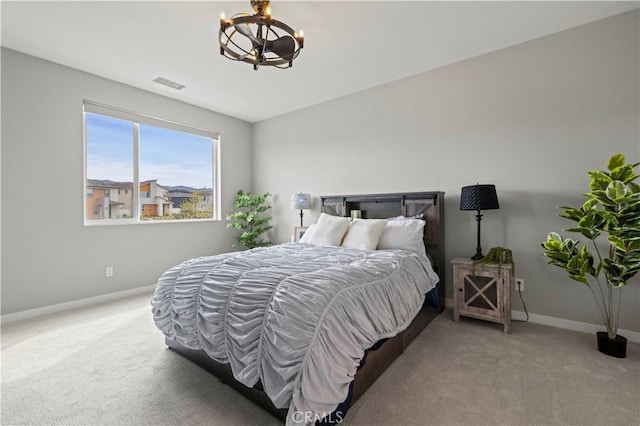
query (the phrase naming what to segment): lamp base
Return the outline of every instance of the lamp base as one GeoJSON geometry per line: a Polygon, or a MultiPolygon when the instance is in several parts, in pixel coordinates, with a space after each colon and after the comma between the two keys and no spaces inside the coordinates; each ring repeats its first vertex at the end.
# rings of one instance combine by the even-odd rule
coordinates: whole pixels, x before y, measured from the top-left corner
{"type": "Polygon", "coordinates": [[[470,259],[475,260],[479,260],[483,258],[484,257],[482,253],[481,242],[481,226],[480,228],[482,215],[479,209],[477,212],[476,218],[477,222],[477,239],[476,254],[470,259]]]}

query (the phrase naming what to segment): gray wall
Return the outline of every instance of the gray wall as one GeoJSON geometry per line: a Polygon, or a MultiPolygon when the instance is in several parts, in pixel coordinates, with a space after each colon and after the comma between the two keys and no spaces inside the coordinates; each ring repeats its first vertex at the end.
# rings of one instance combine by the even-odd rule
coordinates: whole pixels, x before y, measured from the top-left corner
{"type": "Polygon", "coordinates": [[[222,214],[230,210],[237,189],[249,189],[252,181],[251,158],[252,125],[249,123],[3,48],[2,53],[2,248],[2,313],[6,314],[154,284],[163,271],[184,259],[232,250],[234,233],[226,228],[226,222],[174,223],[83,227],[83,171],[82,100],[87,99],[190,125],[221,131],[222,187],[222,214]],[[105,278],[106,265],[114,266],[114,278],[105,278]]]}
{"type": "MultiPolygon", "coordinates": [[[[562,32],[262,122],[254,126],[254,191],[274,193],[275,242],[288,241],[299,216],[288,207],[291,193],[303,191],[316,195],[441,190],[446,192],[446,258],[471,256],[475,251],[475,213],[458,211],[460,187],[477,183],[496,183],[501,209],[485,212],[482,223],[483,247],[504,246],[514,250],[517,276],[525,279],[525,301],[530,313],[596,324],[601,324],[590,291],[567,279],[563,270],[546,265],[539,244],[550,231],[571,227],[571,222],[557,217],[560,205],[580,205],[588,188],[587,170],[606,168],[607,158],[620,151],[632,162],[640,162],[639,85],[639,17],[638,10],[562,32]]],[[[639,331],[640,276],[625,288],[620,327],[624,329],[639,331]]],[[[312,223],[319,214],[318,199],[315,208],[305,216],[305,224],[312,223]]],[[[521,302],[514,298],[513,309],[522,310],[521,302]]],[[[451,298],[451,273],[447,284],[451,298]]]]}

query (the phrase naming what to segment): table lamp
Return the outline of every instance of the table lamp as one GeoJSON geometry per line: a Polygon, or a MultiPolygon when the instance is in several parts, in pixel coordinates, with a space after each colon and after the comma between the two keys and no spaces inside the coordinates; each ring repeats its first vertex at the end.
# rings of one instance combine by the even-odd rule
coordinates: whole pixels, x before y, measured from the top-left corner
{"type": "Polygon", "coordinates": [[[481,250],[481,229],[480,225],[482,216],[481,212],[482,210],[499,209],[499,205],[495,185],[489,184],[475,184],[477,185],[466,186],[461,188],[460,210],[476,210],[477,230],[477,243],[476,254],[470,259],[477,260],[481,259],[484,257],[481,250]]]}
{"type": "Polygon", "coordinates": [[[292,194],[291,201],[291,209],[300,210],[300,226],[303,227],[303,210],[311,208],[312,202],[311,195],[303,193],[292,194]]]}

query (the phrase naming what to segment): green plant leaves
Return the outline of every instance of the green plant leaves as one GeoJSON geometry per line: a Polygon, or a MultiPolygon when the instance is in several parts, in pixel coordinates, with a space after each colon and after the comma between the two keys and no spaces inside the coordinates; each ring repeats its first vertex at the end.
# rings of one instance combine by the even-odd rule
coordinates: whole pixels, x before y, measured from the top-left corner
{"type": "Polygon", "coordinates": [[[573,228],[566,229],[567,232],[572,232],[579,233],[590,239],[596,239],[602,232],[605,228],[607,223],[607,218],[604,212],[593,208],[585,212],[575,209],[565,208],[564,211],[570,214],[562,214],[559,216],[568,218],[578,222],[578,226],[573,228]]]}
{"type": "Polygon", "coordinates": [[[625,184],[619,180],[615,180],[610,183],[606,189],[605,194],[614,204],[619,204],[630,199],[626,196],[631,193],[627,188],[625,184]]]}
{"type": "Polygon", "coordinates": [[[271,194],[267,193],[263,194],[254,194],[240,190],[236,195],[234,202],[234,211],[227,215],[227,220],[230,221],[227,225],[228,228],[238,229],[243,231],[237,238],[237,245],[249,248],[262,247],[272,245],[269,241],[260,239],[260,236],[273,228],[269,224],[273,217],[263,215],[263,213],[272,207],[266,204],[267,199],[271,194]]]}
{"type": "Polygon", "coordinates": [[[599,171],[591,171],[587,173],[591,179],[590,185],[590,189],[593,191],[601,190],[605,190],[609,184],[612,180],[609,175],[603,172],[599,171]]]}
{"type": "Polygon", "coordinates": [[[627,241],[621,238],[615,236],[609,235],[608,240],[615,248],[623,251],[627,251],[628,246],[627,245],[627,241]]]}
{"type": "Polygon", "coordinates": [[[563,207],[565,206],[561,207],[563,211],[559,216],[579,222],[584,216],[585,213],[583,209],[578,209],[571,207],[563,207]]]}
{"type": "Polygon", "coordinates": [[[634,180],[639,175],[635,175],[632,167],[627,165],[614,169],[610,174],[610,178],[613,180],[618,180],[626,184],[634,180]]]}
{"type": "Polygon", "coordinates": [[[578,242],[569,238],[564,239],[558,234],[553,232],[548,235],[546,242],[540,244],[545,250],[545,255],[550,259],[548,263],[564,268],[568,273],[569,277],[574,280],[582,283],[588,285],[588,279],[587,275],[594,275],[595,271],[593,265],[593,256],[588,252],[584,246],[578,250],[578,242]]]}
{"type": "Polygon", "coordinates": [[[615,154],[608,160],[607,165],[608,170],[611,171],[618,167],[620,167],[624,165],[626,161],[624,155],[620,153],[616,154],[615,154]]]}
{"type": "MultiPolygon", "coordinates": [[[[607,163],[608,173],[603,171],[591,171],[587,173],[590,178],[590,192],[584,194],[587,198],[580,208],[562,207],[561,217],[574,221],[577,225],[565,231],[580,234],[592,241],[599,261],[595,265],[594,258],[585,246],[579,247],[578,241],[563,237],[554,232],[549,233],[546,241],[541,244],[544,249],[544,255],[550,259],[548,263],[565,269],[571,279],[589,286],[589,275],[600,283],[599,276],[604,275],[605,285],[618,289],[623,286],[640,271],[640,186],[636,182],[640,175],[635,173],[635,169],[640,163],[627,164],[623,154],[614,154],[607,163]],[[602,257],[595,240],[605,232],[610,246],[609,257],[602,257]]],[[[601,311],[605,325],[609,328],[617,329],[617,314],[614,310],[611,292],[593,291],[601,311]]]]}

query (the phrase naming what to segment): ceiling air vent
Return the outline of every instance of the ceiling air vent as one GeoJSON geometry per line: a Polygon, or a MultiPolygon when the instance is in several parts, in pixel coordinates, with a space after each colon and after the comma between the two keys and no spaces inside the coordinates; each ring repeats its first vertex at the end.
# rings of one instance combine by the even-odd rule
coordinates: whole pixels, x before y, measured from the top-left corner
{"type": "Polygon", "coordinates": [[[160,77],[156,77],[153,81],[160,84],[170,87],[177,90],[181,90],[185,88],[186,86],[182,84],[173,81],[160,77]]]}

